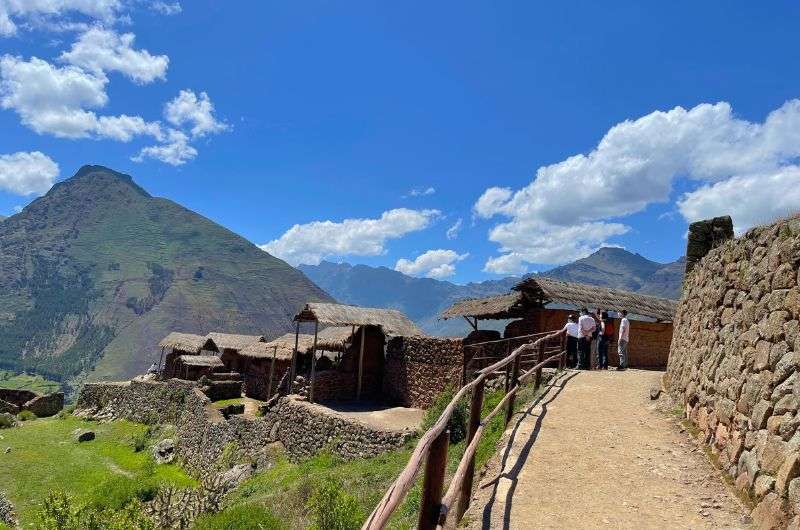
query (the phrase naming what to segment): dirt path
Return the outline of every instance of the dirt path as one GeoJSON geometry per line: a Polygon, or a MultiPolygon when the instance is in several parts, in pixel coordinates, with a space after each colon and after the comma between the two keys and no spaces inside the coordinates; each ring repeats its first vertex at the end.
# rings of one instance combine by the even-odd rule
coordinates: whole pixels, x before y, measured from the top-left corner
{"type": "Polygon", "coordinates": [[[722,481],[721,476],[689,435],[682,431],[677,419],[661,410],[649,397],[649,388],[659,385],[661,372],[623,371],[570,372],[561,378],[542,400],[522,415],[517,415],[506,435],[511,441],[497,456],[481,479],[473,504],[466,517],[467,526],[476,529],[593,528],[747,528],[749,520],[745,509],[722,481]]]}

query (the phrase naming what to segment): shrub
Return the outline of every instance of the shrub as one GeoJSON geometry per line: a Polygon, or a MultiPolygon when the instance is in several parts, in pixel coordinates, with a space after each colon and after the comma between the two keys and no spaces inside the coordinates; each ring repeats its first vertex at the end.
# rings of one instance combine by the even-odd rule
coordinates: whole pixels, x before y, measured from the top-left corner
{"type": "Polygon", "coordinates": [[[103,509],[90,504],[78,507],[74,505],[72,500],[63,492],[51,492],[45,500],[41,510],[38,515],[35,527],[42,530],[155,530],[155,525],[143,514],[141,502],[136,501],[130,502],[119,510],[103,509]]]}
{"type": "Polygon", "coordinates": [[[0,414],[0,429],[13,427],[15,424],[14,417],[9,414],[0,414]]]}
{"type": "MultiPolygon", "coordinates": [[[[450,444],[456,444],[465,439],[467,433],[468,409],[466,399],[462,399],[458,403],[451,416],[448,425],[450,432],[450,444]]],[[[425,432],[431,428],[441,415],[444,410],[453,398],[457,391],[450,385],[438,395],[431,406],[426,412],[422,423],[421,432],[425,432]]]]}
{"type": "Polygon", "coordinates": [[[255,504],[245,504],[233,507],[216,514],[204,515],[198,518],[193,526],[193,530],[281,530],[287,527],[280,520],[263,506],[255,504]]]}
{"type": "Polygon", "coordinates": [[[308,507],[313,523],[312,528],[319,530],[358,530],[364,517],[355,498],[344,491],[342,484],[329,476],[317,487],[308,502],[308,507]]]}
{"type": "Polygon", "coordinates": [[[37,418],[36,414],[28,410],[21,410],[17,416],[21,421],[25,421],[37,419],[37,418]]]}

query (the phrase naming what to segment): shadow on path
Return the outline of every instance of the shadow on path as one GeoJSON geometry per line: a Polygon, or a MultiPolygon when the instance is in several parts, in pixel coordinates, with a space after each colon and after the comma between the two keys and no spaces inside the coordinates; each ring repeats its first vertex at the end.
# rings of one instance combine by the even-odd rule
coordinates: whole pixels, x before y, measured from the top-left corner
{"type": "Polygon", "coordinates": [[[539,435],[543,420],[547,413],[547,405],[553,401],[564,389],[567,382],[577,375],[577,371],[570,371],[562,375],[551,384],[549,389],[534,401],[530,405],[522,414],[518,414],[510,435],[506,444],[499,466],[499,475],[483,485],[481,488],[492,486],[493,490],[489,501],[484,508],[482,514],[482,528],[487,529],[491,528],[492,509],[497,498],[500,479],[505,478],[510,480],[511,484],[505,497],[505,508],[503,516],[503,530],[509,530],[513,496],[517,485],[519,475],[539,435]],[[538,416],[533,430],[513,465],[508,471],[504,471],[511,457],[511,449],[517,436],[521,423],[539,406],[541,406],[541,412],[538,416]]]}

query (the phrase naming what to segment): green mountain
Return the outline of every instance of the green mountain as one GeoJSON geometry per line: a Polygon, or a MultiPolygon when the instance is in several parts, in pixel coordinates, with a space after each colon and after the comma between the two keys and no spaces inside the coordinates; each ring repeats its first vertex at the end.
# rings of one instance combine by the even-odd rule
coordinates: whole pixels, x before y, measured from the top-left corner
{"type": "MultiPolygon", "coordinates": [[[[462,335],[469,331],[467,324],[460,320],[440,321],[437,316],[453,302],[464,298],[481,297],[508,292],[521,279],[516,277],[460,285],[445,281],[412,277],[384,267],[373,267],[362,265],[339,264],[323,261],[318,266],[300,265],[300,270],[339,301],[352,304],[400,309],[428,333],[440,335],[462,335]]],[[[543,273],[541,275],[559,279],[628,290],[670,298],[679,298],[684,266],[683,259],[669,264],[661,264],[621,249],[613,248],[602,248],[590,256],[543,273]]]]}
{"type": "Polygon", "coordinates": [[[85,166],[72,178],[59,183],[19,213],[3,221],[0,233],[0,368],[33,371],[61,381],[128,377],[141,372],[158,356],[157,342],[171,330],[202,333],[214,330],[275,335],[291,329],[291,320],[296,310],[309,300],[328,301],[330,297],[300,272],[228,230],[169,200],[150,196],[129,177],[100,166],[85,166]]]}

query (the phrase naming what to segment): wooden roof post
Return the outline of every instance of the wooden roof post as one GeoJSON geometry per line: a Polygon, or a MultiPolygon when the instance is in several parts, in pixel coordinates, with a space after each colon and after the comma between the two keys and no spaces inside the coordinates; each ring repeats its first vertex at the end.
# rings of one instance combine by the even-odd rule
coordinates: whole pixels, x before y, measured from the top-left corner
{"type": "Polygon", "coordinates": [[[273,353],[271,365],[270,369],[268,386],[267,393],[267,401],[271,397],[272,387],[276,360],[277,350],[278,346],[276,344],[273,348],[273,353]]]}
{"type": "Polygon", "coordinates": [[[296,373],[296,367],[298,350],[300,321],[297,319],[296,323],[295,344],[292,357],[292,361],[290,370],[289,389],[289,394],[293,394],[293,386],[296,373]]]}
{"type": "Polygon", "coordinates": [[[361,326],[361,335],[358,369],[357,392],[356,399],[360,400],[362,388],[363,366],[363,360],[364,356],[365,344],[366,326],[361,326]]]}
{"type": "Polygon", "coordinates": [[[158,369],[159,376],[163,376],[163,360],[165,349],[166,348],[162,347],[160,356],[159,360],[158,369]]]}
{"type": "Polygon", "coordinates": [[[315,320],[314,340],[311,355],[311,374],[310,379],[309,400],[312,404],[314,401],[314,392],[315,376],[316,354],[318,331],[319,322],[315,320]]]}

